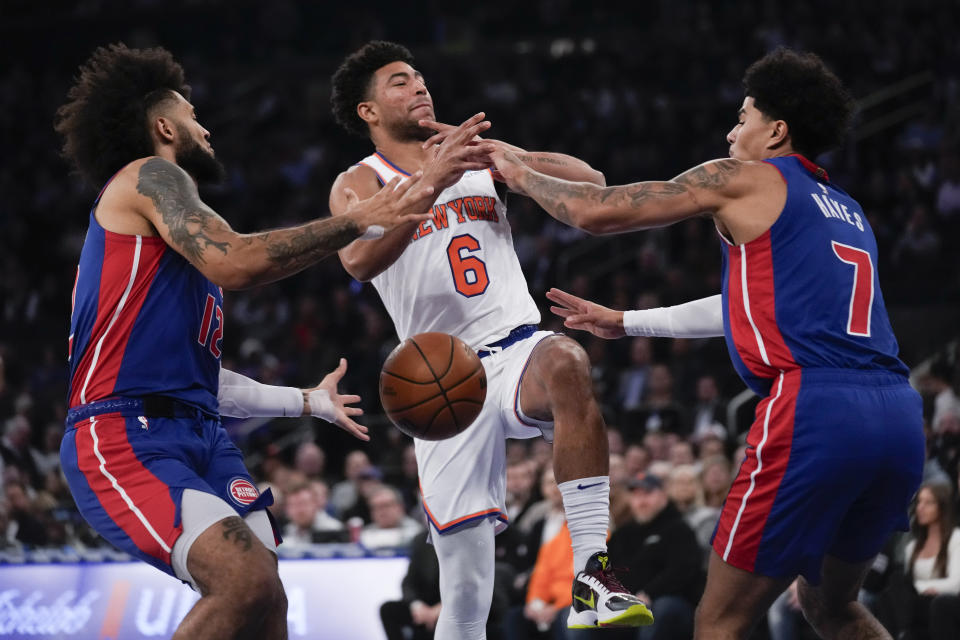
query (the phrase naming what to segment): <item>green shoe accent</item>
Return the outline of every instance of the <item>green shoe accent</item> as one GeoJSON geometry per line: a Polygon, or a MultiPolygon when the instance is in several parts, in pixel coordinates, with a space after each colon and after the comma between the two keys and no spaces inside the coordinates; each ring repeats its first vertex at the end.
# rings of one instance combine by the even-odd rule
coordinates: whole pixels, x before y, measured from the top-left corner
{"type": "Polygon", "coordinates": [[[618,615],[607,620],[600,622],[598,626],[605,627],[631,627],[648,626],[654,623],[654,619],[653,615],[647,607],[641,603],[630,607],[618,615]]]}
{"type": "Polygon", "coordinates": [[[579,596],[574,596],[574,599],[582,603],[591,609],[596,609],[596,603],[595,594],[591,591],[589,600],[583,598],[579,596]]]}

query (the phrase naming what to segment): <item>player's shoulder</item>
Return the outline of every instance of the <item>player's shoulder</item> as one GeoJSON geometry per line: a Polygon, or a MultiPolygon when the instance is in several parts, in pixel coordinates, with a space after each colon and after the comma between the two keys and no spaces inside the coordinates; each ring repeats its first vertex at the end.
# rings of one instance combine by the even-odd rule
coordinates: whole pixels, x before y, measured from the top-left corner
{"type": "Polygon", "coordinates": [[[362,164],[356,164],[349,167],[338,175],[332,184],[329,197],[331,209],[339,209],[338,205],[346,202],[345,190],[350,189],[361,199],[365,199],[377,193],[382,186],[376,172],[371,168],[362,164]]]}
{"type": "Polygon", "coordinates": [[[358,195],[363,197],[357,189],[377,191],[381,186],[378,175],[374,169],[366,165],[358,163],[349,167],[338,175],[334,182],[334,187],[344,188],[347,187],[357,191],[358,195]]]}

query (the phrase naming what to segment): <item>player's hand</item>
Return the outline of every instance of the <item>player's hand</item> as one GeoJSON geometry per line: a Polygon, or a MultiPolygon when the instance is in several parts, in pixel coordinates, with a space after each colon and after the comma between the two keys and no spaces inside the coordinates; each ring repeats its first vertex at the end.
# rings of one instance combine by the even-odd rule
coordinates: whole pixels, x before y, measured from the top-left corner
{"type": "Polygon", "coordinates": [[[529,169],[526,165],[507,144],[503,143],[501,145],[497,145],[491,155],[491,159],[493,163],[493,174],[496,179],[505,183],[510,190],[516,193],[526,195],[520,183],[521,176],[529,169]]]}
{"type": "Polygon", "coordinates": [[[360,395],[346,394],[340,394],[337,389],[338,384],[347,370],[347,360],[341,357],[338,367],[327,375],[323,379],[316,387],[308,389],[302,389],[304,396],[304,414],[319,417],[335,424],[360,440],[369,441],[368,428],[355,422],[350,416],[358,416],[363,414],[363,410],[359,407],[347,406],[361,401],[360,395]]]}
{"type": "Polygon", "coordinates": [[[610,339],[620,338],[626,335],[623,325],[623,311],[616,311],[552,287],[545,296],[558,306],[550,306],[551,312],[563,318],[565,327],[572,329],[587,331],[601,338],[610,339]]]}
{"type": "Polygon", "coordinates": [[[362,201],[350,187],[343,190],[347,201],[346,215],[352,216],[362,233],[361,239],[374,239],[380,237],[386,232],[398,226],[412,222],[421,222],[430,218],[428,211],[433,202],[435,190],[434,186],[423,182],[423,172],[419,171],[401,183],[400,177],[396,176],[374,195],[362,201]]]}
{"type": "Polygon", "coordinates": [[[492,126],[489,121],[484,120],[485,114],[481,111],[465,121],[457,127],[426,119],[418,121],[421,126],[439,131],[422,145],[426,149],[431,148],[435,151],[433,157],[424,169],[425,182],[434,185],[438,192],[450,186],[459,180],[466,170],[481,170],[491,167],[491,155],[495,148],[492,144],[479,138],[479,134],[492,126]]]}

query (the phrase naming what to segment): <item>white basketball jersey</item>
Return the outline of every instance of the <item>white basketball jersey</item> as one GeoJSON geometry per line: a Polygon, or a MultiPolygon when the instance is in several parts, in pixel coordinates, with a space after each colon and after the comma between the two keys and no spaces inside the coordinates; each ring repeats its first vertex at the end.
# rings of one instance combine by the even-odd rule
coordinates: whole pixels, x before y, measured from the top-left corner
{"type": "MultiPolygon", "coordinates": [[[[505,206],[498,196],[491,173],[485,170],[466,172],[458,182],[441,192],[431,211],[432,219],[422,222],[399,259],[372,281],[394,323],[397,333],[401,340],[422,332],[442,332],[457,336],[475,349],[504,338],[517,326],[540,323],[540,313],[530,294],[515,251],[505,206]]],[[[374,170],[384,185],[397,175],[404,180],[409,176],[377,152],[358,163],[374,170]]]]}

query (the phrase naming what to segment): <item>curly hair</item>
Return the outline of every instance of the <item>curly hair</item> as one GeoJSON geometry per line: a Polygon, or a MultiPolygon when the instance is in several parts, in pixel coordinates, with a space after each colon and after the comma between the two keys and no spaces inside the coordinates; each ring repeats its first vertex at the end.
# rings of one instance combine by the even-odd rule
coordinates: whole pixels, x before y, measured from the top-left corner
{"type": "Polygon", "coordinates": [[[185,83],[184,70],[164,48],[130,49],[121,43],[96,48],[91,56],[80,68],[78,77],[68,93],[68,101],[57,110],[54,128],[64,137],[62,154],[85,179],[96,185],[102,184],[126,164],[136,159],[152,155],[154,151],[147,124],[147,114],[155,105],[171,97],[171,92],[179,92],[189,100],[190,88],[185,83]]]}
{"type": "Polygon", "coordinates": [[[383,41],[371,41],[357,51],[347,57],[332,76],[331,108],[336,121],[348,132],[364,137],[369,134],[367,124],[357,115],[357,105],[367,99],[372,77],[377,69],[393,62],[400,61],[412,65],[414,60],[413,56],[407,48],[395,43],[383,41]]]}
{"type": "Polygon", "coordinates": [[[840,144],[846,132],[854,110],[854,102],[837,77],[816,54],[799,52],[780,47],[752,64],[746,71],[743,81],[746,96],[754,98],[755,107],[771,119],[786,121],[794,149],[811,158],[840,144]]]}

